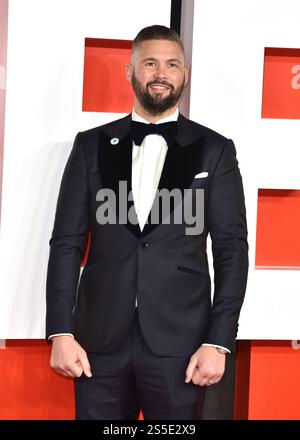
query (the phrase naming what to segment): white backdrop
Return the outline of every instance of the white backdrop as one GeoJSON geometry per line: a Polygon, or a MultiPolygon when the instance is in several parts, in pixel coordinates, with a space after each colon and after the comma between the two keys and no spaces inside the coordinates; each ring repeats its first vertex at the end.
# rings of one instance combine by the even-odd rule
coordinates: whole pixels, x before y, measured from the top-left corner
{"type": "Polygon", "coordinates": [[[296,0],[209,0],[195,0],[193,46],[190,117],[195,120],[233,139],[236,145],[238,158],[244,182],[249,233],[250,255],[249,278],[245,302],[242,310],[238,338],[243,339],[300,339],[299,313],[300,307],[300,270],[255,270],[255,249],[258,188],[300,189],[300,143],[299,138],[300,120],[261,119],[264,54],[264,47],[300,48],[300,34],[299,30],[300,2],[296,0]]]}
{"type": "Polygon", "coordinates": [[[57,197],[62,173],[76,133],[118,118],[121,114],[97,113],[82,113],[82,94],[84,47],[85,38],[133,39],[141,28],[155,23],[169,26],[171,0],[132,0],[128,1],[120,0],[9,0],[7,79],[4,157],[0,251],[0,338],[43,338],[45,322],[45,283],[49,248],[48,243],[52,230],[57,197]]]}
{"type": "MultiPolygon", "coordinates": [[[[44,330],[46,269],[56,201],[61,177],[76,132],[107,122],[122,116],[118,114],[81,113],[84,44],[85,37],[98,38],[132,39],[142,27],[155,23],[169,25],[171,1],[121,0],[25,0],[10,0],[9,9],[6,109],[0,252],[0,338],[44,338],[44,330]]],[[[250,264],[248,288],[240,322],[239,339],[300,339],[298,311],[300,307],[300,271],[278,270],[258,270],[254,269],[257,198],[258,188],[276,188],[299,189],[299,137],[300,121],[261,119],[261,106],[264,47],[300,48],[299,18],[300,14],[300,2],[296,0],[218,0],[195,0],[190,117],[232,138],[235,142],[244,183],[247,206],[250,250],[250,264]]]]}

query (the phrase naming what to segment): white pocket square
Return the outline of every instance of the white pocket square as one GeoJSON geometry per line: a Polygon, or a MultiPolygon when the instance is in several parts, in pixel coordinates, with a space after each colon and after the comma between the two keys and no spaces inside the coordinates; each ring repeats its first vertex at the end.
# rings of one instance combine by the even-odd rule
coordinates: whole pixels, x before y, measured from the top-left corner
{"type": "Polygon", "coordinates": [[[204,178],[208,176],[208,172],[202,172],[197,174],[193,177],[196,178],[204,178]]]}

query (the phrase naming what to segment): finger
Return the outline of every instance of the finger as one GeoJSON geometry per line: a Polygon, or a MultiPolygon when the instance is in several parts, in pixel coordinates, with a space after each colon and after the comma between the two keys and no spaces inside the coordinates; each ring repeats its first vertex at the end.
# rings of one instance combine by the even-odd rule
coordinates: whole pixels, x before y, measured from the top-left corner
{"type": "Polygon", "coordinates": [[[73,373],[67,370],[68,369],[57,368],[53,368],[56,373],[63,376],[68,377],[74,377],[73,373]]]}
{"type": "Polygon", "coordinates": [[[68,374],[64,371],[60,369],[56,368],[53,370],[58,374],[63,376],[68,377],[68,374]]]}
{"type": "Polygon", "coordinates": [[[209,380],[208,377],[206,377],[206,376],[202,378],[199,383],[200,386],[204,386],[208,385],[209,380]]]}
{"type": "Polygon", "coordinates": [[[194,373],[194,371],[197,365],[197,360],[191,358],[191,359],[186,370],[186,375],[185,382],[188,383],[191,379],[194,373]]]}
{"type": "Polygon", "coordinates": [[[84,373],[87,377],[92,377],[91,369],[90,364],[88,360],[87,356],[85,352],[83,352],[79,357],[79,361],[81,366],[84,373]]]}
{"type": "Polygon", "coordinates": [[[73,362],[73,363],[66,366],[65,365],[64,372],[66,372],[69,377],[73,377],[73,378],[82,376],[83,370],[80,364],[76,361],[73,362]]]}
{"type": "Polygon", "coordinates": [[[192,378],[193,383],[197,385],[202,385],[200,386],[206,385],[206,384],[208,380],[207,373],[202,371],[204,370],[202,369],[197,367],[192,378]]]}
{"type": "Polygon", "coordinates": [[[222,377],[222,375],[217,375],[212,377],[208,380],[212,383],[209,384],[215,384],[219,383],[222,377]]]}
{"type": "Polygon", "coordinates": [[[215,377],[210,377],[212,378],[208,378],[207,382],[207,386],[216,385],[214,384],[218,383],[218,379],[215,377]]]}
{"type": "Polygon", "coordinates": [[[194,373],[192,378],[192,382],[196,385],[198,385],[202,378],[198,368],[197,367],[194,371],[194,373]]]}
{"type": "Polygon", "coordinates": [[[68,377],[73,378],[80,377],[82,373],[82,369],[79,369],[76,373],[76,375],[73,370],[74,369],[66,369],[65,372],[66,372],[68,377]]]}

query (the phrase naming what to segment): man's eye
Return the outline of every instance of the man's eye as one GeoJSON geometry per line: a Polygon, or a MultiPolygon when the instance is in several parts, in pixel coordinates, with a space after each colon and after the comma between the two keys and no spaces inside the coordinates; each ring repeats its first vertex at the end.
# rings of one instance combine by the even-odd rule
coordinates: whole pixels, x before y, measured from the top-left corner
{"type": "Polygon", "coordinates": [[[177,64],[175,63],[171,63],[170,62],[169,67],[174,68],[178,67],[177,66],[177,64]]]}
{"type": "Polygon", "coordinates": [[[154,62],[153,62],[147,62],[146,65],[151,67],[156,65],[155,64],[154,62]]]}

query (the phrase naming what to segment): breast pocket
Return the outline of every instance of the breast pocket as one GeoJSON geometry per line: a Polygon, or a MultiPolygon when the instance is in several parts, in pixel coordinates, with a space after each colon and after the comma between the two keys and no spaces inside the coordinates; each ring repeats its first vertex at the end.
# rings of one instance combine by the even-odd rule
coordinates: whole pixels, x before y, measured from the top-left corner
{"type": "Polygon", "coordinates": [[[196,178],[196,177],[194,178],[190,187],[191,188],[206,188],[208,184],[209,181],[208,176],[206,177],[196,178]]]}

